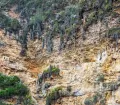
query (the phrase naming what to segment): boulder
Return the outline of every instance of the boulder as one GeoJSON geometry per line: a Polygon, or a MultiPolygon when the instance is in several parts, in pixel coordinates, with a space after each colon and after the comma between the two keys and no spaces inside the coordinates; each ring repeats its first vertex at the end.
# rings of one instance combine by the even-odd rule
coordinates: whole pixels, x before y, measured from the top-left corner
{"type": "Polygon", "coordinates": [[[78,96],[82,96],[86,94],[84,92],[80,90],[77,90],[73,92],[73,96],[77,97],[78,96]]]}

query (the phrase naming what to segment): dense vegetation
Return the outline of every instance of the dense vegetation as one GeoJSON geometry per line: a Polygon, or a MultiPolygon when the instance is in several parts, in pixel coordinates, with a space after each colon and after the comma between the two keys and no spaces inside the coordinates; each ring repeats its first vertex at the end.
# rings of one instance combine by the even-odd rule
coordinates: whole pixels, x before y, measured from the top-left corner
{"type": "Polygon", "coordinates": [[[28,90],[26,86],[21,83],[20,79],[16,76],[8,76],[1,74],[0,75],[0,82],[1,80],[0,85],[0,90],[1,88],[0,93],[0,98],[9,98],[15,95],[21,96],[19,95],[23,96],[27,94],[28,94],[28,90]]]}
{"type": "MultiPolygon", "coordinates": [[[[3,75],[1,72],[0,74],[0,100],[2,99],[8,99],[13,97],[16,96],[19,98],[19,97],[22,99],[21,103],[22,101],[23,105],[31,105],[33,104],[27,104],[29,103],[31,102],[30,98],[31,97],[27,98],[29,95],[29,91],[27,87],[23,84],[17,76],[9,76],[3,75]],[[28,102],[25,101],[30,101],[28,102]],[[28,103],[26,104],[24,103],[28,103]]],[[[8,105],[6,104],[1,101],[0,102],[0,105],[8,105]]]]}
{"type": "Polygon", "coordinates": [[[26,55],[27,45],[28,37],[32,40],[38,39],[41,40],[42,44],[42,48],[45,48],[48,52],[52,52],[54,47],[53,39],[57,36],[59,36],[60,40],[59,50],[61,50],[65,48],[69,40],[71,43],[75,43],[77,31],[79,31],[80,26],[81,27],[83,28],[83,39],[85,39],[85,32],[90,25],[97,22],[99,20],[104,20],[104,18],[112,9],[112,4],[113,0],[63,0],[12,0],[6,1],[8,0],[2,0],[0,4],[0,9],[1,7],[0,14],[0,27],[4,29],[5,31],[5,36],[8,32],[10,36],[13,33],[18,41],[21,43],[22,48],[21,55],[26,55]],[[19,21],[17,19],[13,19],[5,15],[5,11],[8,11],[11,6],[14,6],[12,5],[17,5],[16,11],[15,12],[20,14],[19,21]]]}

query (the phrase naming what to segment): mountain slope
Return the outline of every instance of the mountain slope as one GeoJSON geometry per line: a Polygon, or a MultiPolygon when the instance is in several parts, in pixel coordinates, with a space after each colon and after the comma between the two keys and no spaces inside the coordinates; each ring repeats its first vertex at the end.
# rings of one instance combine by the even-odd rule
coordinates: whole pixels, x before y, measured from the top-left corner
{"type": "MultiPolygon", "coordinates": [[[[21,79],[30,89],[31,95],[34,101],[35,101],[34,105],[53,105],[51,104],[60,105],[58,104],[67,105],[65,104],[72,105],[120,105],[120,71],[119,67],[120,65],[119,48],[120,50],[119,29],[120,25],[119,20],[119,6],[113,10],[117,13],[110,12],[108,16],[106,11],[107,16],[102,21],[98,20],[94,23],[92,20],[92,24],[88,27],[84,34],[85,38],[84,40],[83,35],[83,28],[79,25],[78,31],[76,33],[76,39],[75,43],[71,43],[70,39],[66,44],[65,49],[58,51],[60,42],[60,37],[56,36],[52,39],[54,44],[54,49],[52,53],[46,52],[46,49],[42,49],[42,43],[40,39],[30,40],[28,37],[27,48],[27,55],[24,57],[20,56],[19,52],[21,51],[21,43],[17,43],[14,35],[8,36],[4,36],[3,30],[0,31],[0,72],[9,75],[15,75],[21,78],[21,79]],[[49,73],[50,65],[54,66],[60,69],[59,75],[49,73]],[[46,77],[46,72],[48,74],[46,77]],[[47,88],[44,87],[47,85],[47,88]]],[[[19,21],[19,15],[13,12],[14,6],[8,13],[12,18],[17,18],[19,21]]],[[[90,8],[84,7],[85,11],[85,16],[92,12],[86,9],[90,8]]],[[[114,5],[118,5],[119,1],[114,5]]],[[[57,69],[52,69],[53,72],[57,69]]],[[[85,23],[89,20],[88,19],[85,23]]],[[[5,100],[8,101],[10,100],[5,100]]]]}

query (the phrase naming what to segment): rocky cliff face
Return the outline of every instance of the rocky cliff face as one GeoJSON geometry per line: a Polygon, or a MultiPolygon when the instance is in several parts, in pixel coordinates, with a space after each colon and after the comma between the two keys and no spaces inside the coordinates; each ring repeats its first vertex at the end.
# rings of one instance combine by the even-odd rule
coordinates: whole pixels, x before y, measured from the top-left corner
{"type": "MultiPolygon", "coordinates": [[[[108,25],[99,21],[95,24],[91,25],[88,29],[85,34],[86,38],[84,41],[82,38],[82,31],[78,32],[77,35],[76,43],[74,46],[68,43],[66,49],[60,52],[57,51],[59,44],[59,38],[56,38],[53,40],[55,45],[53,53],[49,54],[41,48],[41,43],[39,40],[33,41],[28,41],[28,49],[26,57],[20,57],[19,53],[21,49],[20,44],[15,41],[14,37],[10,36],[3,36],[3,30],[0,30],[0,72],[9,75],[16,75],[20,77],[23,82],[27,85],[30,90],[32,98],[34,101],[34,105],[53,105],[51,104],[58,105],[120,105],[120,57],[119,53],[120,47],[119,48],[120,42],[119,37],[116,44],[116,39],[106,36],[106,30],[111,29],[115,27],[120,27],[120,22],[119,12],[120,14],[119,2],[113,4],[117,6],[114,11],[119,14],[116,16],[107,16],[108,25]],[[55,66],[54,70],[50,65],[55,66]],[[58,72],[56,68],[61,69],[58,72]],[[57,71],[57,75],[56,72],[57,71]]],[[[11,9],[9,15],[12,17],[18,18],[15,14],[11,9]]],[[[5,101],[15,104],[16,102],[15,98],[5,101]]]]}

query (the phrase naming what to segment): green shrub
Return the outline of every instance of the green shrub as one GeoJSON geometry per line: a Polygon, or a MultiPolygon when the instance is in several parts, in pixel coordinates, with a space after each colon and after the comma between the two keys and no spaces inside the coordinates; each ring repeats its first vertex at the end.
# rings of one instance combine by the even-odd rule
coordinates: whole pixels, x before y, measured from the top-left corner
{"type": "Polygon", "coordinates": [[[92,102],[91,98],[86,98],[84,102],[85,105],[93,105],[93,102],[92,102]]]}
{"type": "Polygon", "coordinates": [[[41,84],[43,80],[44,80],[51,77],[52,76],[59,76],[60,70],[60,69],[54,66],[50,66],[47,70],[44,70],[42,74],[38,77],[38,81],[40,85],[41,84]]]}
{"type": "Polygon", "coordinates": [[[96,93],[96,94],[92,96],[92,101],[95,105],[98,101],[99,103],[99,101],[102,97],[102,95],[98,93],[96,93]]]}
{"type": "Polygon", "coordinates": [[[97,21],[97,16],[96,11],[94,11],[90,13],[85,24],[84,28],[87,29],[89,26],[97,21]]]}
{"type": "Polygon", "coordinates": [[[34,105],[34,103],[30,95],[26,95],[23,99],[23,105],[34,105]]]}
{"type": "Polygon", "coordinates": [[[15,31],[20,29],[21,27],[19,21],[16,19],[12,19],[11,22],[11,29],[15,31]]]}
{"type": "Polygon", "coordinates": [[[91,97],[89,97],[85,99],[84,104],[87,105],[93,105],[97,104],[101,99],[102,101],[102,95],[98,93],[96,93],[91,97]]]}
{"type": "Polygon", "coordinates": [[[120,34],[120,27],[116,27],[118,28],[112,28],[108,30],[108,35],[120,34]]]}
{"type": "Polygon", "coordinates": [[[106,3],[104,5],[104,10],[107,11],[111,10],[112,8],[112,3],[108,0],[106,0],[106,3]]]}
{"type": "Polygon", "coordinates": [[[102,74],[98,74],[96,80],[98,82],[104,82],[104,75],[102,74]]]}
{"type": "Polygon", "coordinates": [[[99,9],[98,12],[98,18],[101,22],[103,19],[105,14],[103,10],[101,9],[99,9]]]}
{"type": "Polygon", "coordinates": [[[0,98],[9,98],[16,95],[19,96],[26,96],[24,95],[28,94],[28,90],[27,87],[20,83],[17,84],[13,87],[9,87],[2,90],[0,90],[0,98]]]}
{"type": "Polygon", "coordinates": [[[60,93],[58,92],[63,89],[61,87],[57,87],[57,88],[52,89],[48,95],[47,94],[46,101],[46,105],[52,105],[53,101],[55,101],[61,97],[60,93]]]}
{"type": "Polygon", "coordinates": [[[21,83],[20,79],[16,76],[9,76],[3,75],[1,72],[0,75],[0,82],[1,80],[0,85],[0,89],[1,87],[0,94],[0,98],[9,98],[16,95],[17,96],[24,96],[29,93],[29,91],[27,87],[21,83]]]}
{"type": "Polygon", "coordinates": [[[0,73],[0,82],[1,80],[0,84],[0,88],[5,88],[10,86],[14,86],[16,83],[20,82],[20,79],[16,76],[7,76],[0,73]]]}
{"type": "Polygon", "coordinates": [[[59,75],[60,69],[54,66],[50,66],[48,69],[43,71],[43,74],[46,78],[46,75],[50,75],[48,74],[55,75],[59,75]]]}
{"type": "Polygon", "coordinates": [[[101,101],[100,99],[100,105],[106,105],[105,100],[106,99],[102,99],[101,101]]]}
{"type": "Polygon", "coordinates": [[[12,96],[16,95],[15,92],[15,91],[14,87],[10,87],[5,89],[0,91],[0,98],[10,98],[12,96]]]}
{"type": "Polygon", "coordinates": [[[22,83],[18,83],[17,85],[16,83],[15,90],[17,95],[24,96],[28,94],[29,92],[28,88],[24,85],[22,83]]]}
{"type": "MultiPolygon", "coordinates": [[[[0,105],[8,105],[8,104],[5,104],[3,101],[0,101],[0,105]]],[[[11,105],[9,104],[9,105],[11,105]]]]}
{"type": "Polygon", "coordinates": [[[98,98],[97,95],[94,95],[92,98],[93,103],[96,104],[98,102],[98,98]]]}
{"type": "Polygon", "coordinates": [[[107,90],[112,91],[114,91],[118,89],[119,85],[117,82],[109,82],[107,83],[103,83],[103,87],[107,90]]]}

